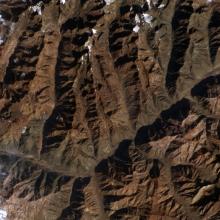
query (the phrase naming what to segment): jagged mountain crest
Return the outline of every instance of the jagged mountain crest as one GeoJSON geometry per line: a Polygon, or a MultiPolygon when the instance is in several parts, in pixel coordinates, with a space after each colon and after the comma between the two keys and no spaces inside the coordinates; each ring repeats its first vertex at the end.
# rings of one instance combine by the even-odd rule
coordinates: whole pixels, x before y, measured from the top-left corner
{"type": "Polygon", "coordinates": [[[220,40],[220,2],[216,0],[148,0],[82,0],[78,1],[72,0],[1,0],[0,5],[0,186],[1,205],[0,218],[18,220],[43,219],[47,220],[114,219],[146,219],[215,220],[220,218],[219,188],[220,156],[219,145],[219,86],[220,56],[219,52],[220,40]]]}

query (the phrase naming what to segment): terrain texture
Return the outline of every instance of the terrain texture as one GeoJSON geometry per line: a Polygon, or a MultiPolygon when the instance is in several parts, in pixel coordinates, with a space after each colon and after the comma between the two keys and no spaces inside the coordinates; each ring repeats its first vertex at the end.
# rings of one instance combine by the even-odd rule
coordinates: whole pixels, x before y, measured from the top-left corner
{"type": "Polygon", "coordinates": [[[220,1],[196,0],[62,0],[0,0],[0,197],[1,209],[5,211],[9,220],[193,220],[220,220],[220,99],[220,11],[220,1]]]}

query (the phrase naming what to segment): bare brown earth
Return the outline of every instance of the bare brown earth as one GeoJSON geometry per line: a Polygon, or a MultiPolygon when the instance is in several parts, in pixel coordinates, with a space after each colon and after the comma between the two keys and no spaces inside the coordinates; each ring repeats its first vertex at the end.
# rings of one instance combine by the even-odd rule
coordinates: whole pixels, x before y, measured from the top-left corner
{"type": "Polygon", "coordinates": [[[220,35],[220,1],[192,0],[153,0],[149,6],[146,0],[117,0],[108,6],[104,0],[68,0],[63,4],[57,0],[32,1],[12,0],[0,0],[0,13],[4,20],[0,26],[0,33],[4,40],[0,48],[0,182],[1,208],[7,211],[8,219],[15,220],[170,220],[220,220],[220,35]],[[33,5],[41,7],[41,13],[33,11],[33,5]],[[150,24],[145,19],[146,15],[153,17],[150,24]],[[133,30],[138,22],[139,32],[133,30]]]}

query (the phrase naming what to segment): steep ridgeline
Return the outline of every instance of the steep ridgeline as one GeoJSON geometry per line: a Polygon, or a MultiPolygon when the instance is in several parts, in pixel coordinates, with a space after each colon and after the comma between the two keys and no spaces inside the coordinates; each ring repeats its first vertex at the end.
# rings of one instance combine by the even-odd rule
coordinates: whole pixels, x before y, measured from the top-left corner
{"type": "Polygon", "coordinates": [[[0,5],[0,173],[0,219],[19,220],[108,220],[141,220],[145,219],[176,220],[220,220],[220,105],[219,99],[220,90],[220,0],[209,1],[205,0],[71,0],[1,0],[0,5]]]}

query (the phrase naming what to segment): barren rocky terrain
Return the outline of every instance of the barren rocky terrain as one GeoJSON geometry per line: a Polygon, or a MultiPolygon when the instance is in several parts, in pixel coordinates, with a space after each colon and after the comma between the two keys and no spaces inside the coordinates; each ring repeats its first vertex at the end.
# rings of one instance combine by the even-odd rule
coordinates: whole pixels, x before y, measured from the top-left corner
{"type": "Polygon", "coordinates": [[[220,0],[41,0],[0,0],[0,208],[0,219],[19,220],[198,220],[220,220],[220,100],[220,0]]]}

